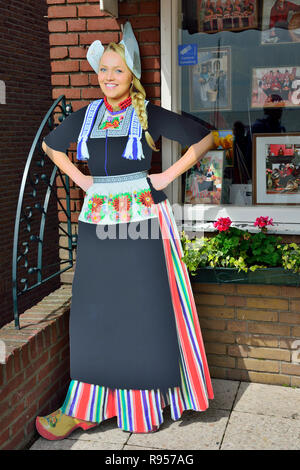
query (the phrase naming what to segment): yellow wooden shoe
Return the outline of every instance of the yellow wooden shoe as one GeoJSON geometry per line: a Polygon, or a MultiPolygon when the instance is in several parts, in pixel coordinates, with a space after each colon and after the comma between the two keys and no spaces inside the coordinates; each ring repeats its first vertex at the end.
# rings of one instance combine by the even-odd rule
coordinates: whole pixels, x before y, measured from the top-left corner
{"type": "Polygon", "coordinates": [[[86,421],[71,417],[62,413],[61,409],[59,409],[44,417],[36,417],[36,428],[40,435],[46,439],[51,440],[60,440],[65,438],[71,434],[74,430],[80,427],[85,430],[91,429],[99,424],[87,421],[86,421]]]}

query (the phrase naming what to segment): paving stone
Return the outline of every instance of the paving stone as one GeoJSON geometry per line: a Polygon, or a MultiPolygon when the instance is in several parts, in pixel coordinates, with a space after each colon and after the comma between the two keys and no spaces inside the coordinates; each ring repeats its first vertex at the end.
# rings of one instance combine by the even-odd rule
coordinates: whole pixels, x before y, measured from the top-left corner
{"type": "Polygon", "coordinates": [[[105,442],[104,440],[98,439],[98,441],[88,441],[79,439],[77,440],[65,439],[57,441],[53,441],[47,440],[41,437],[31,446],[30,450],[123,450],[123,444],[117,443],[105,442]]]}
{"type": "Polygon", "coordinates": [[[220,379],[215,379],[215,377],[212,381],[212,385],[214,393],[215,398],[209,401],[210,408],[216,409],[231,410],[233,405],[237,390],[240,382],[232,380],[232,381],[220,379]]]}
{"type": "Polygon", "coordinates": [[[96,441],[102,441],[121,444],[125,444],[129,437],[130,433],[125,432],[117,426],[117,418],[115,417],[106,420],[102,422],[98,426],[87,431],[81,430],[83,429],[78,429],[71,434],[67,439],[73,440],[96,441]]]}
{"type": "Polygon", "coordinates": [[[294,389],[290,387],[286,387],[275,385],[243,382],[240,385],[234,406],[234,411],[253,413],[260,415],[278,416],[279,417],[300,420],[300,389],[294,389]]]}
{"type": "Polygon", "coordinates": [[[225,430],[229,415],[229,411],[225,410],[218,410],[210,408],[203,412],[189,411],[184,411],[180,419],[174,422],[167,413],[167,409],[164,410],[164,422],[160,427],[159,431],[155,433],[145,434],[131,434],[126,445],[135,446],[140,446],[144,448],[168,449],[169,450],[175,449],[179,450],[212,449],[218,450],[225,430]]]}
{"type": "Polygon", "coordinates": [[[230,418],[222,445],[221,450],[300,450],[300,421],[298,420],[277,417],[266,415],[260,415],[249,413],[233,411],[230,418]]]}
{"type": "Polygon", "coordinates": [[[124,450],[131,451],[135,450],[140,451],[148,450],[150,451],[154,451],[161,450],[161,448],[150,447],[146,447],[134,445],[125,445],[123,449],[124,450]]]}

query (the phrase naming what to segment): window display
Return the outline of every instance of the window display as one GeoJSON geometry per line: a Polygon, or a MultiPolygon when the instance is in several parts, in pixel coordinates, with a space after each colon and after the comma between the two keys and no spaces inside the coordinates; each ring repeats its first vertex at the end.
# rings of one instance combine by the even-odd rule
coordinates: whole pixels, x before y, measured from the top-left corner
{"type": "Polygon", "coordinates": [[[193,167],[185,176],[182,202],[196,204],[234,204],[238,205],[261,204],[300,204],[300,171],[298,139],[300,116],[300,1],[268,0],[257,1],[251,0],[179,0],[179,7],[182,13],[179,17],[178,43],[182,47],[197,46],[197,56],[192,63],[178,63],[179,79],[181,90],[181,111],[192,118],[207,123],[207,127],[217,131],[221,139],[225,134],[232,134],[232,145],[219,148],[224,152],[221,197],[204,197],[199,188],[199,168],[193,167]],[[265,148],[272,149],[279,138],[283,155],[268,156],[265,148]]]}

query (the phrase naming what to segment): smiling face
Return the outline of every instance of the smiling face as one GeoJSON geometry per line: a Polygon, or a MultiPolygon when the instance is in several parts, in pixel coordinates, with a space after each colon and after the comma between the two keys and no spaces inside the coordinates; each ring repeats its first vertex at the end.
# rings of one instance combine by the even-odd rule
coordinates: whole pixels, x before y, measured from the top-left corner
{"type": "Polygon", "coordinates": [[[113,106],[115,106],[120,102],[126,99],[130,94],[130,87],[133,79],[133,75],[122,58],[117,52],[110,50],[103,52],[100,62],[98,75],[98,79],[100,87],[106,97],[108,102],[113,106]]]}

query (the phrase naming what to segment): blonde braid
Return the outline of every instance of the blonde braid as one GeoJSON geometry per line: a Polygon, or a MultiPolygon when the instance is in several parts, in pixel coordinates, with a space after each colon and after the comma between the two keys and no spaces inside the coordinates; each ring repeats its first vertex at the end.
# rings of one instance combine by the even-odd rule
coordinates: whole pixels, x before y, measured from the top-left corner
{"type": "Polygon", "coordinates": [[[160,152],[156,147],[152,137],[148,131],[148,117],[145,104],[146,92],[139,80],[134,75],[133,82],[130,93],[132,100],[132,104],[138,117],[140,123],[142,128],[145,132],[145,136],[147,143],[153,151],[160,152]],[[134,88],[139,91],[135,92],[133,90],[134,88]]]}
{"type": "MultiPolygon", "coordinates": [[[[146,92],[139,79],[133,74],[133,78],[132,85],[130,91],[130,95],[132,99],[132,104],[138,117],[140,123],[142,128],[145,132],[145,137],[147,143],[153,151],[159,152],[161,150],[156,148],[155,143],[152,137],[148,131],[148,117],[145,105],[146,92]],[[135,89],[138,91],[133,91],[135,89]]],[[[117,44],[112,42],[106,47],[105,51],[112,50],[120,55],[126,64],[125,56],[125,52],[123,44],[117,44]]]]}

